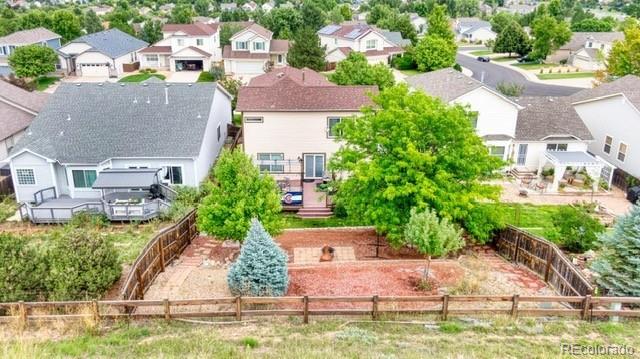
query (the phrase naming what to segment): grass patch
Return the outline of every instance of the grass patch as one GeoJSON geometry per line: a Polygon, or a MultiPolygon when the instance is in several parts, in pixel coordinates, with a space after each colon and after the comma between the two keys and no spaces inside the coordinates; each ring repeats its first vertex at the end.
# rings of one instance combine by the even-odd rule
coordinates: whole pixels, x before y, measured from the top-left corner
{"type": "Polygon", "coordinates": [[[587,78],[592,78],[595,74],[592,72],[572,72],[568,73],[557,73],[535,74],[541,80],[564,79],[587,78]]]}
{"type": "Polygon", "coordinates": [[[525,70],[535,70],[543,68],[557,67],[559,65],[555,64],[547,64],[541,63],[543,64],[537,63],[516,63],[511,65],[512,66],[518,67],[525,70]]]}
{"type": "Polygon", "coordinates": [[[474,50],[476,51],[471,51],[470,54],[476,56],[484,56],[494,54],[492,50],[474,50]]]}
{"type": "Polygon", "coordinates": [[[197,82],[215,82],[215,79],[213,75],[208,71],[205,71],[201,72],[197,80],[197,82]]]}
{"type": "Polygon", "coordinates": [[[401,73],[407,76],[412,76],[421,74],[424,73],[416,69],[409,69],[407,70],[399,70],[401,73]]]}
{"type": "Polygon", "coordinates": [[[500,62],[506,62],[513,61],[517,60],[517,57],[501,56],[499,57],[495,57],[491,58],[491,61],[500,62]]]}
{"type": "Polygon", "coordinates": [[[131,83],[142,82],[151,78],[151,77],[155,77],[161,80],[165,80],[165,76],[160,74],[154,73],[141,73],[137,74],[131,75],[121,78],[118,82],[131,83]]]}
{"type": "Polygon", "coordinates": [[[13,196],[4,196],[0,202],[0,222],[6,221],[7,219],[15,214],[18,208],[18,204],[13,196]]]}
{"type": "Polygon", "coordinates": [[[56,82],[60,80],[60,78],[58,77],[46,76],[42,76],[36,79],[36,90],[41,91],[43,91],[56,82]]]}
{"type": "Polygon", "coordinates": [[[365,221],[353,218],[344,218],[332,217],[324,219],[313,219],[305,218],[307,219],[298,218],[295,214],[289,213],[283,213],[284,224],[284,228],[315,228],[334,227],[357,226],[365,226],[370,225],[365,221]]]}

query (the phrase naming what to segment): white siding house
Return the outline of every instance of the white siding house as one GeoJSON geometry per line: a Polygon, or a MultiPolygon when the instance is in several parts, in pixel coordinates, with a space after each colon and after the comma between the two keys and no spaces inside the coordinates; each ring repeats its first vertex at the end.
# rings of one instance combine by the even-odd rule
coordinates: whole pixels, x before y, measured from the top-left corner
{"type": "Polygon", "coordinates": [[[338,25],[334,24],[325,26],[317,32],[320,39],[320,45],[326,48],[326,61],[329,63],[336,63],[345,59],[351,51],[363,53],[370,64],[383,63],[388,64],[393,55],[401,54],[405,51],[400,47],[387,39],[381,30],[366,24],[354,22],[346,22],[338,25]]]}

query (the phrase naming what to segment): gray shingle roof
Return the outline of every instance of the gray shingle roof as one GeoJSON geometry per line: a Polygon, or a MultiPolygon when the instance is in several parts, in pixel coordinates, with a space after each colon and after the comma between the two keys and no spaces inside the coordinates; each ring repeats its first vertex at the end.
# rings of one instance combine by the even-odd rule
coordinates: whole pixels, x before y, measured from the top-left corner
{"type": "Polygon", "coordinates": [[[598,42],[608,43],[612,43],[617,40],[621,40],[624,39],[624,34],[621,32],[574,32],[569,42],[559,48],[562,50],[567,50],[576,51],[583,47],[587,41],[591,39],[598,42]]]}
{"type": "Polygon", "coordinates": [[[422,90],[431,96],[437,97],[445,102],[449,102],[471,91],[483,86],[482,83],[452,68],[447,68],[408,77],[406,81],[411,87],[422,90]]]}
{"type": "Polygon", "coordinates": [[[43,27],[33,29],[18,31],[0,38],[0,44],[12,44],[16,45],[21,44],[31,44],[38,43],[52,39],[61,38],[61,36],[43,27]]]}
{"type": "Polygon", "coordinates": [[[587,100],[621,93],[625,95],[628,99],[636,108],[640,109],[640,77],[633,75],[627,75],[614,81],[602,84],[592,89],[585,89],[571,96],[569,100],[573,103],[587,100]]]}
{"type": "Polygon", "coordinates": [[[551,136],[573,136],[582,140],[592,140],[593,138],[589,130],[571,105],[570,97],[560,97],[533,96],[529,97],[522,97],[514,99],[514,101],[524,107],[518,112],[515,139],[519,141],[539,141],[551,136]]]}
{"type": "Polygon", "coordinates": [[[194,157],[199,154],[215,91],[218,91],[215,83],[177,84],[149,83],[144,84],[90,83],[77,84],[65,83],[60,85],[28,129],[26,134],[13,149],[12,153],[16,153],[25,148],[62,163],[98,163],[110,158],[125,157],[194,157]],[[168,94],[168,104],[166,104],[165,89],[168,94]]]}
{"type": "Polygon", "coordinates": [[[86,43],[94,49],[111,57],[112,58],[116,58],[131,52],[147,47],[149,44],[117,29],[111,29],[86,35],[73,40],[70,42],[79,43],[86,43]]]}

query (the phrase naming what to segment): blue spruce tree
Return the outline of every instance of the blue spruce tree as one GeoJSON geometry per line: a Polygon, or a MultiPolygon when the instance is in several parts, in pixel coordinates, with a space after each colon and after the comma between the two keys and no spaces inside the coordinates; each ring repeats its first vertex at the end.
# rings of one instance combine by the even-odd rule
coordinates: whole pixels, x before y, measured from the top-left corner
{"type": "Polygon", "coordinates": [[[227,278],[229,288],[233,295],[244,296],[282,296],[286,293],[288,285],[288,270],[287,266],[288,258],[286,253],[279,248],[257,219],[253,219],[249,230],[244,241],[239,257],[230,267],[227,278]]]}
{"type": "Polygon", "coordinates": [[[592,268],[598,275],[596,282],[606,290],[606,294],[616,296],[640,296],[640,206],[635,205],[629,214],[619,219],[613,230],[601,236],[602,250],[601,256],[592,264],[592,268]]]}

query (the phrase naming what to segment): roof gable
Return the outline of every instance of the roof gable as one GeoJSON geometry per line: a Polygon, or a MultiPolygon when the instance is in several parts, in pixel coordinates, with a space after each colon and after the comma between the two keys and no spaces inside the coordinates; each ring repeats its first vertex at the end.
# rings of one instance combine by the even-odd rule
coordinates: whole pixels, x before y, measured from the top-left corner
{"type": "Polygon", "coordinates": [[[72,41],[72,43],[86,43],[94,50],[100,52],[113,58],[116,58],[141,49],[148,46],[149,44],[130,35],[125,33],[118,29],[111,29],[91,34],[85,35],[72,41]]]}

